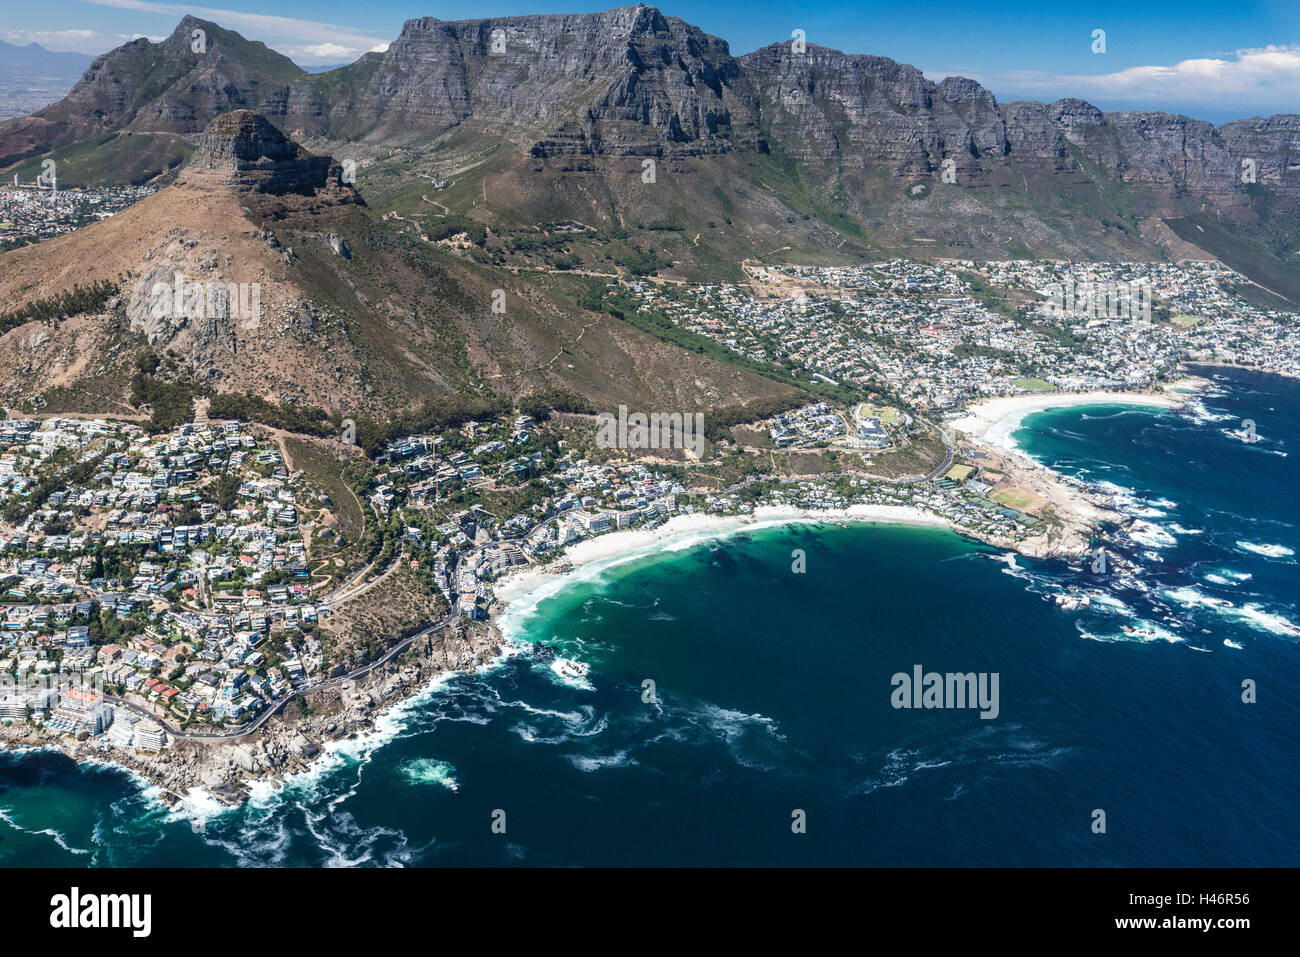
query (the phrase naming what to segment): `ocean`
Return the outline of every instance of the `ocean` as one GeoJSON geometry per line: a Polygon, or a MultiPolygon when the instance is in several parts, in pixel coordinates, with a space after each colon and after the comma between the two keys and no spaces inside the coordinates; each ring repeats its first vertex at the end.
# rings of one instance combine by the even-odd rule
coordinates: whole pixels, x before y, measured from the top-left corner
{"type": "Polygon", "coordinates": [[[1296,607],[1300,514],[1291,452],[1300,447],[1300,382],[1248,371],[1205,370],[1214,386],[1184,411],[1114,406],[1075,407],[1032,414],[1006,439],[1044,464],[1102,490],[1136,520],[1134,535],[1102,534],[1109,565],[1013,557],[937,527],[791,523],[606,562],[513,604],[501,627],[519,641],[544,640],[591,667],[586,678],[564,678],[547,663],[520,653],[475,676],[451,676],[382,718],[373,736],[338,747],[312,771],[233,810],[200,801],[170,812],[120,769],[78,766],[49,750],[0,754],[0,863],[11,866],[842,865],[1214,866],[1300,864],[1300,779],[1294,740],[1300,724],[1300,610],[1296,607]],[[996,718],[972,708],[895,708],[893,675],[925,671],[998,675],[996,718]],[[1232,434],[1253,419],[1258,443],[1232,434]],[[1062,594],[1089,599],[1073,609],[1056,603],[1062,594]]]}

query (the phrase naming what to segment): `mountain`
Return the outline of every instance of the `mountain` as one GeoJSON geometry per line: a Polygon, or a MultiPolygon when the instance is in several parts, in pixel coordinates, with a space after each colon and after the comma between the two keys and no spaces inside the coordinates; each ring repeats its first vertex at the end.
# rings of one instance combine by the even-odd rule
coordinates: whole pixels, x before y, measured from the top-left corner
{"type": "Polygon", "coordinates": [[[0,164],[34,172],[42,156],[66,159],[60,179],[70,185],[99,178],[141,182],[176,169],[209,121],[230,109],[252,108],[295,136],[370,167],[369,194],[377,207],[407,215],[421,208],[412,181],[473,170],[478,187],[438,199],[447,208],[505,226],[566,217],[614,228],[669,219],[690,237],[710,237],[709,222],[730,221],[729,232],[704,250],[663,236],[686,275],[708,275],[720,264],[784,245],[850,256],[946,254],[982,258],[1029,255],[1156,259],[1185,246],[1192,218],[1207,216],[1289,265],[1300,236],[1292,220],[1300,206],[1300,115],[1284,115],[1215,125],[1161,112],[1104,112],[1080,100],[1001,103],[977,82],[957,76],[933,84],[915,68],[880,56],[851,55],[813,45],[798,53],[786,42],[734,58],[725,42],[650,6],[587,13],[453,21],[410,19],[387,49],[325,73],[308,73],[273,51],[210,22],[187,16],[163,43],[135,40],[97,59],[65,100],[0,127],[0,164]],[[638,180],[645,157],[670,166],[655,190],[641,190],[638,180]],[[195,30],[206,39],[201,53],[192,46],[195,30]]]}
{"type": "Polygon", "coordinates": [[[19,46],[0,40],[0,76],[13,77],[22,74],[39,77],[66,78],[73,82],[80,78],[92,61],[92,56],[74,52],[57,52],[48,50],[34,42],[19,46]]]}
{"type": "Polygon", "coordinates": [[[220,114],[194,139],[194,150],[171,184],[106,220],[0,257],[0,400],[15,406],[39,396],[42,407],[73,411],[133,411],[138,355],[151,352],[162,359],[163,393],[252,395],[282,407],[318,407],[336,415],[379,420],[449,394],[516,397],[530,391],[563,387],[600,403],[653,402],[652,408],[714,407],[795,390],[662,342],[629,325],[575,307],[576,282],[526,283],[463,260],[444,245],[422,242],[373,213],[334,159],[309,152],[258,113],[241,109],[220,114]],[[85,309],[22,312],[101,282],[118,292],[85,309]],[[496,289],[504,291],[505,313],[492,311],[496,289]]]}
{"type": "Polygon", "coordinates": [[[559,386],[601,401],[625,399],[684,409],[790,394],[790,384],[755,375],[732,357],[716,363],[701,343],[589,309],[592,290],[620,273],[695,280],[739,279],[746,258],[848,264],[889,257],[1125,259],[1220,258],[1257,281],[1259,297],[1300,301],[1300,116],[1287,114],[1219,125],[1161,112],[1104,112],[1081,100],[1002,103],[973,79],[927,80],[916,68],[882,57],[778,43],[735,58],[724,41],[649,6],[575,15],[540,15],[459,21],[410,19],[389,47],[336,70],[309,74],[278,53],[208,21],[186,16],[165,42],[133,41],[96,59],[65,99],[0,127],[0,162],[30,181],[46,156],[58,161],[60,183],[151,182],[166,188],[104,223],[0,258],[0,314],[96,278],[138,283],[163,267],[264,284],[272,320],[257,337],[221,321],[146,330],[130,301],[92,325],[110,338],[74,343],[19,326],[4,335],[18,344],[0,364],[0,394],[74,388],[124,395],[128,363],[104,364],[105,350],[121,359],[143,344],[176,352],[179,367],[213,389],[254,393],[277,402],[397,410],[452,391],[514,395],[559,386]],[[512,304],[503,316],[487,308],[498,289],[512,304]]]}
{"type": "Polygon", "coordinates": [[[92,57],[82,54],[49,51],[35,43],[19,46],[0,41],[0,120],[26,115],[63,97],[79,79],[92,61],[92,57]]]}

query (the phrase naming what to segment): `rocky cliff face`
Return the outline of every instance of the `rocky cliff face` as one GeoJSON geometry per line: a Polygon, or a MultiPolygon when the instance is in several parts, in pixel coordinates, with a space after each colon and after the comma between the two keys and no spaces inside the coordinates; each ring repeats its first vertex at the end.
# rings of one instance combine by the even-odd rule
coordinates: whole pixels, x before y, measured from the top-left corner
{"type": "Polygon", "coordinates": [[[502,141],[533,157],[697,156],[778,149],[827,175],[856,170],[886,171],[894,178],[934,177],[948,160],[961,181],[989,186],[1020,183],[1038,174],[1082,176],[1084,164],[1095,164],[1109,178],[1169,199],[1204,197],[1231,207],[1248,203],[1243,161],[1251,161],[1257,184],[1276,193],[1285,208],[1300,208],[1300,116],[1286,115],[1215,125],[1159,112],[1104,112],[1080,100],[1001,104],[976,81],[954,77],[932,84],[915,68],[883,57],[851,55],[813,45],[798,53],[786,41],[735,59],[724,42],[651,7],[636,6],[589,14],[530,16],[449,22],[430,18],[410,20],[389,48],[327,75],[307,75],[285,58],[214,24],[187,16],[164,43],[135,40],[99,58],[66,99],[27,118],[0,125],[0,163],[113,130],[170,132],[191,140],[217,116],[232,109],[253,108],[284,129],[332,139],[367,139],[378,144],[425,144],[449,132],[477,141],[502,141]],[[204,30],[204,52],[193,51],[193,31],[204,30]]]}
{"type": "Polygon", "coordinates": [[[313,155],[292,141],[260,114],[247,110],[236,110],[217,116],[197,138],[195,151],[178,177],[178,185],[221,186],[240,192],[259,193],[281,196],[292,194],[322,198],[337,202],[357,201],[356,191],[342,183],[342,169],[327,156],[313,155]]]}
{"type": "Polygon", "coordinates": [[[811,165],[840,164],[860,168],[882,164],[898,175],[933,173],[946,158],[952,158],[957,169],[977,170],[980,157],[1003,157],[1009,150],[1007,126],[992,95],[973,81],[954,77],[937,85],[927,81],[918,69],[883,57],[850,55],[810,44],[801,54],[788,42],[767,47],[741,58],[742,69],[758,95],[760,112],[783,149],[811,165]]]}
{"type": "Polygon", "coordinates": [[[916,69],[881,57],[849,55],[811,45],[800,55],[787,43],[767,47],[741,58],[743,70],[759,94],[761,113],[784,148],[812,165],[884,166],[897,176],[934,173],[945,159],[952,159],[957,175],[980,176],[1008,163],[1037,170],[1078,170],[1074,151],[1122,182],[1154,188],[1173,196],[1195,195],[1230,201],[1244,196],[1243,160],[1253,161],[1258,181],[1300,202],[1299,115],[1238,121],[1218,128],[1206,122],[1160,112],[1127,111],[1106,113],[1079,99],[1066,99],[1049,104],[1026,102],[1001,104],[975,81],[953,76],[932,84],[916,69]]]}
{"type": "Polygon", "coordinates": [[[450,22],[429,18],[410,20],[387,52],[348,70],[352,91],[345,110],[332,109],[330,127],[371,135],[378,130],[395,136],[442,131],[467,121],[531,148],[533,155],[707,153],[758,145],[753,105],[736,89],[741,71],[724,42],[650,7],[626,7],[595,14],[531,16],[450,22]]]}

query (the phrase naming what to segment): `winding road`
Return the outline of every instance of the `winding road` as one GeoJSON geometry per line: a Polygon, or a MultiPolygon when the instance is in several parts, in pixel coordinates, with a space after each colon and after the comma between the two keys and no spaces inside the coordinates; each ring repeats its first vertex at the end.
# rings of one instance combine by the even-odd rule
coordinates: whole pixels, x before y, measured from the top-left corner
{"type": "Polygon", "coordinates": [[[158,723],[175,739],[207,739],[238,738],[254,733],[289,701],[300,694],[304,695],[325,688],[340,685],[365,675],[390,661],[413,643],[440,631],[454,620],[454,616],[449,616],[398,642],[385,651],[380,657],[346,674],[324,679],[290,691],[274,699],[257,717],[237,728],[218,732],[187,732],[176,729],[156,714],[138,705],[110,695],[105,694],[104,698],[116,708],[121,708],[158,723]]]}

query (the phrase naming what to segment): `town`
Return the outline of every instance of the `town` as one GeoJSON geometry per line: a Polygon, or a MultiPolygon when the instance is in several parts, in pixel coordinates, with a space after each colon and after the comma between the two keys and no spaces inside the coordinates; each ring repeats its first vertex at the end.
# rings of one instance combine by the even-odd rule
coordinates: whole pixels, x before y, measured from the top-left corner
{"type": "Polygon", "coordinates": [[[0,250],[70,232],[97,220],[106,218],[156,191],[152,187],[118,186],[102,186],[84,189],[53,188],[20,183],[15,173],[15,184],[0,188],[0,250]]]}
{"type": "Polygon", "coordinates": [[[700,456],[691,450],[612,448],[599,441],[596,413],[512,410],[386,441],[370,460],[348,435],[331,443],[325,466],[294,468],[284,435],[252,422],[212,421],[196,406],[193,421],[164,430],[105,418],[6,418],[0,425],[0,720],[94,741],[103,749],[158,751],[180,734],[233,737],[250,733],[292,698],[359,671],[397,649],[396,636],[355,640],[334,627],[334,617],[399,568],[426,589],[445,620],[479,627],[494,614],[495,589],[512,570],[550,563],[579,542],[632,527],[652,529],[684,514],[751,516],[762,510],[839,513],[856,505],[901,507],[925,513],[963,533],[996,546],[1047,555],[1072,533],[1067,501],[1036,471],[1008,455],[952,434],[935,416],[980,398],[1033,392],[1148,388],[1173,379],[1184,361],[1236,362],[1294,375],[1300,372],[1300,347],[1291,315],[1250,305],[1233,294],[1241,278],[1220,264],[894,263],[855,268],[750,266],[754,286],[667,286],[640,279],[609,285],[675,322],[775,371],[845,389],[852,401],[802,397],[745,422],[714,431],[700,456]],[[1051,289],[1073,282],[1081,289],[1151,283],[1155,315],[1113,316],[1107,308],[1052,308],[1051,289]]]}
{"type": "Polygon", "coordinates": [[[1220,263],[1074,264],[1038,261],[929,263],[896,260],[857,267],[751,266],[752,284],[677,286],[639,278],[627,282],[641,306],[752,361],[778,368],[808,382],[885,389],[919,410],[952,410],[973,399],[1029,392],[1143,388],[1172,373],[1183,360],[1238,364],[1291,375],[1300,374],[1300,335],[1291,312],[1253,306],[1234,292],[1246,280],[1220,263]],[[1079,288],[1148,288],[1157,308],[1153,317],[1109,315],[1107,309],[1052,309],[1051,290],[1073,280],[1079,288]]]}

